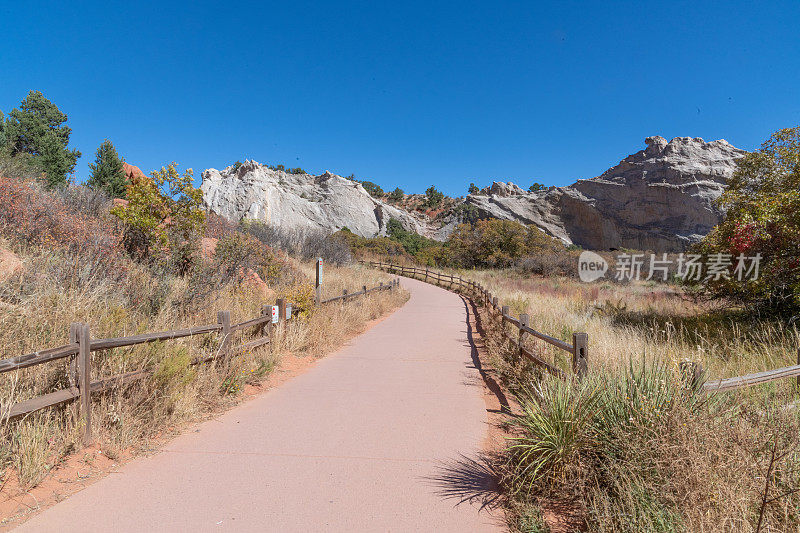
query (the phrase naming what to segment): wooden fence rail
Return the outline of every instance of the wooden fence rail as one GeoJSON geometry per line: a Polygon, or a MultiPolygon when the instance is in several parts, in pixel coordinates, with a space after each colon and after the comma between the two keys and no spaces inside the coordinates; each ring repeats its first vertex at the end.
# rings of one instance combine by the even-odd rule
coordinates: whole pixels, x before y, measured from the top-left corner
{"type": "Polygon", "coordinates": [[[760,384],[776,380],[800,376],[800,365],[793,365],[793,366],[775,369],[746,375],[705,382],[702,386],[702,391],[721,392],[728,391],[760,384]]]}
{"type": "Polygon", "coordinates": [[[508,306],[503,306],[498,299],[482,286],[473,280],[425,268],[370,261],[361,263],[389,272],[420,279],[427,282],[448,283],[451,289],[460,289],[482,302],[490,312],[490,317],[496,317],[503,324],[510,324],[518,330],[517,335],[512,335],[504,329],[505,338],[516,345],[520,355],[553,374],[565,378],[565,372],[541,358],[523,345],[525,338],[529,335],[539,339],[557,348],[572,354],[572,371],[579,377],[583,377],[588,369],[588,333],[573,333],[572,344],[535,330],[529,326],[527,314],[518,318],[511,316],[508,311],[508,306]]]}
{"type": "MultiPolygon", "coordinates": [[[[523,356],[554,374],[564,376],[564,372],[548,363],[522,346],[521,338],[526,333],[573,355],[573,372],[579,376],[584,376],[588,369],[588,334],[579,332],[573,333],[572,344],[537,331],[529,327],[527,314],[517,318],[508,314],[508,306],[503,306],[498,302],[498,298],[474,281],[451,274],[447,274],[424,268],[369,261],[364,263],[370,266],[407,276],[438,283],[449,283],[452,288],[456,287],[466,290],[476,297],[494,313],[500,308],[499,316],[503,323],[510,324],[520,331],[517,338],[505,331],[503,333],[506,339],[517,344],[523,356]]],[[[798,352],[798,365],[712,381],[705,381],[702,366],[696,362],[690,362],[682,366],[684,377],[694,389],[703,392],[724,392],[787,378],[795,378],[800,389],[800,352],[798,352]]]]}
{"type": "MultiPolygon", "coordinates": [[[[260,316],[234,324],[230,324],[230,311],[219,311],[217,323],[182,329],[114,338],[91,339],[88,324],[73,323],[70,329],[70,342],[64,345],[6,359],[0,361],[0,374],[66,358],[75,358],[70,370],[70,387],[13,404],[6,413],[0,413],[0,421],[5,422],[27,415],[41,409],[80,399],[80,409],[83,425],[83,438],[85,445],[92,441],[90,400],[91,394],[109,390],[135,381],[151,375],[153,371],[137,370],[91,382],[91,353],[159,341],[165,341],[210,334],[219,334],[219,347],[214,353],[192,360],[190,364],[195,365],[219,359],[224,359],[269,343],[272,336],[272,327],[280,327],[302,310],[282,299],[277,299],[275,306],[263,306],[260,316]],[[232,347],[233,334],[250,329],[257,338],[232,347]]],[[[388,284],[381,283],[370,290],[364,285],[360,291],[349,293],[345,290],[344,295],[322,300],[318,269],[316,299],[318,306],[338,301],[344,302],[356,297],[379,291],[391,290],[399,287],[399,279],[394,279],[388,284]]]]}

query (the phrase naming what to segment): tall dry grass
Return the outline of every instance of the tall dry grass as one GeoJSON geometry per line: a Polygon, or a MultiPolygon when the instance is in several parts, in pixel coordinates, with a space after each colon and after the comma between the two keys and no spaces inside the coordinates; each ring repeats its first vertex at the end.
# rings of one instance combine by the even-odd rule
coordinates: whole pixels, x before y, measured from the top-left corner
{"type": "MultiPolygon", "coordinates": [[[[569,278],[524,277],[512,271],[472,271],[464,274],[487,286],[505,304],[510,306],[512,314],[529,313],[532,328],[569,342],[573,332],[589,333],[589,364],[595,368],[613,367],[633,359],[656,357],[676,367],[683,361],[700,361],[710,378],[721,378],[797,364],[800,331],[794,326],[769,319],[759,319],[690,299],[676,286],[648,283],[624,285],[607,283],[601,284],[585,284],[569,278]]],[[[540,343],[538,347],[553,361],[568,369],[570,355],[540,343]]]]}
{"type": "MultiPolygon", "coordinates": [[[[515,414],[508,419],[511,439],[506,454],[504,485],[512,495],[510,528],[521,531],[546,531],[545,517],[560,513],[554,501],[581,517],[573,525],[583,530],[607,532],[672,531],[800,531],[800,415],[795,407],[799,395],[794,380],[783,380],[731,393],[697,396],[683,379],[678,368],[681,361],[701,361],[709,378],[720,378],[795,364],[800,337],[794,326],[692,301],[675,286],[651,284],[583,284],[571,279],[526,277],[512,271],[470,271],[461,275],[481,282],[516,316],[527,312],[535,329],[569,342],[574,331],[589,333],[589,376],[583,382],[555,380],[519,358],[499,334],[499,327],[482,309],[491,364],[518,401],[515,414]]],[[[571,355],[531,339],[528,346],[569,372],[571,355]]]]}
{"type": "MultiPolygon", "coordinates": [[[[230,310],[234,323],[258,316],[262,306],[282,296],[307,310],[274,334],[272,343],[229,360],[190,365],[192,360],[213,354],[220,346],[217,334],[93,353],[92,380],[135,370],[150,370],[152,375],[131,385],[93,396],[92,416],[95,439],[107,455],[114,458],[122,450],[148,450],[150,440],[235,403],[244,385],[262,380],[288,354],[324,355],[364,328],[367,323],[402,304],[407,296],[402,290],[379,292],[341,304],[331,304],[316,313],[309,299],[313,292],[309,276],[314,266],[287,259],[295,272],[279,279],[270,288],[270,297],[248,283],[229,283],[206,295],[204,301],[187,308],[184,301],[190,278],[160,275],[148,267],[127,261],[124,277],[87,272],[66,253],[40,248],[17,248],[25,263],[25,273],[0,285],[0,359],[67,343],[70,322],[88,322],[93,338],[114,337],[215,323],[218,310],[230,310]]],[[[13,476],[24,488],[36,485],[65,457],[79,448],[80,422],[72,405],[45,409],[17,421],[4,420],[11,404],[70,386],[69,360],[62,360],[0,375],[0,485],[13,476]]],[[[325,291],[358,290],[392,280],[389,275],[354,267],[325,268],[325,291]]],[[[247,340],[247,331],[233,343],[247,340]]]]}

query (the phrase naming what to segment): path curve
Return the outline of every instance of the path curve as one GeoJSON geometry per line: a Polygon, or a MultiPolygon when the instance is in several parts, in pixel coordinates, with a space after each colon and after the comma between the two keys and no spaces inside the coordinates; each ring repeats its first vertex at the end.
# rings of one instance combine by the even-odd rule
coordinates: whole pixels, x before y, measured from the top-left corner
{"type": "Polygon", "coordinates": [[[448,466],[480,453],[488,429],[482,382],[473,362],[464,301],[456,294],[415,280],[403,279],[403,286],[411,291],[411,298],[404,306],[305,373],[173,440],[162,452],[150,457],[138,459],[21,525],[18,531],[340,531],[457,532],[502,531],[499,518],[480,508],[480,501],[462,501],[460,487],[447,487],[445,478],[459,482],[461,474],[447,475],[448,466]]]}

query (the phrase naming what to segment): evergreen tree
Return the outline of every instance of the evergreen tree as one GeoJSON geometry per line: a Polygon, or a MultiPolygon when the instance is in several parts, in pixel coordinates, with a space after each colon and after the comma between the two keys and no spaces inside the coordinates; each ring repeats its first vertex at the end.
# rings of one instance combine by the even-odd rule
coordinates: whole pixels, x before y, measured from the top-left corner
{"type": "Polygon", "coordinates": [[[127,182],[122,161],[112,143],[107,138],[96,151],[96,158],[94,164],[88,164],[92,172],[87,184],[90,188],[105,191],[111,198],[124,198],[126,194],[126,190],[127,182]]]}
{"type": "Polygon", "coordinates": [[[5,149],[6,145],[5,120],[4,115],[0,110],[0,150],[5,149]]]}
{"type": "Polygon", "coordinates": [[[63,124],[67,121],[67,115],[63,113],[39,91],[30,91],[18,108],[11,111],[5,125],[5,138],[10,147],[12,154],[24,153],[31,154],[44,170],[48,187],[55,187],[66,183],[68,174],[74,171],[77,160],[81,155],[79,151],[68,149],[71,128],[63,124]]]}
{"type": "Polygon", "coordinates": [[[404,198],[404,191],[398,187],[394,189],[394,190],[390,192],[388,197],[390,201],[397,202],[402,201],[404,198]]]}
{"type": "Polygon", "coordinates": [[[476,194],[479,192],[479,188],[477,187],[475,183],[470,183],[468,190],[468,193],[471,194],[476,194]]]}
{"type": "Polygon", "coordinates": [[[426,190],[426,199],[423,205],[426,207],[434,208],[438,206],[442,202],[444,198],[444,194],[436,189],[433,185],[426,190]]]}

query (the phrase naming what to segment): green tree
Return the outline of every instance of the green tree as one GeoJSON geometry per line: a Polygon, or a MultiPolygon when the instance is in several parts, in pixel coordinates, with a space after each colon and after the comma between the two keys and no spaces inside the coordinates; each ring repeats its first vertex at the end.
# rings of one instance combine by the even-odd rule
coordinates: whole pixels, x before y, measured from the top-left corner
{"type": "Polygon", "coordinates": [[[797,316],[800,311],[800,127],[778,130],[757,150],[740,159],[735,172],[728,182],[726,190],[718,200],[718,204],[726,213],[723,221],[710,232],[699,247],[700,251],[709,255],[709,259],[730,259],[727,275],[709,277],[703,284],[704,290],[712,297],[723,298],[764,311],[797,316]],[[754,278],[753,261],[745,260],[758,254],[760,258],[758,266],[758,278],[754,278]]]}
{"type": "Polygon", "coordinates": [[[105,191],[111,198],[124,198],[126,195],[126,189],[127,183],[123,163],[112,143],[107,138],[96,151],[96,158],[94,163],[88,165],[92,172],[87,184],[92,189],[105,191]]]}
{"type": "Polygon", "coordinates": [[[67,148],[72,129],[64,124],[67,120],[67,115],[63,113],[39,91],[30,91],[18,108],[11,111],[5,125],[6,142],[10,146],[12,155],[23,153],[32,154],[45,172],[47,185],[53,187],[65,184],[67,180],[67,175],[73,172],[81,152],[67,148]]]}
{"type": "Polygon", "coordinates": [[[531,192],[535,192],[543,190],[547,188],[545,185],[537,182],[535,182],[527,189],[531,192]]]}
{"type": "Polygon", "coordinates": [[[389,193],[388,197],[390,201],[395,202],[399,202],[403,200],[405,194],[403,190],[398,187],[389,193]]]}
{"type": "Polygon", "coordinates": [[[360,182],[366,191],[372,196],[377,198],[383,196],[384,192],[382,188],[378,185],[370,181],[365,181],[360,182]]]}
{"type": "Polygon", "coordinates": [[[480,190],[475,183],[470,183],[468,190],[468,193],[471,194],[477,194],[479,191],[480,190]]]}
{"type": "Polygon", "coordinates": [[[6,137],[6,133],[5,120],[4,115],[2,111],[0,111],[0,151],[6,148],[7,141],[6,137]]]}
{"type": "Polygon", "coordinates": [[[434,208],[438,206],[442,202],[444,198],[444,194],[436,189],[433,185],[426,190],[426,200],[424,204],[427,207],[434,208]]]}

